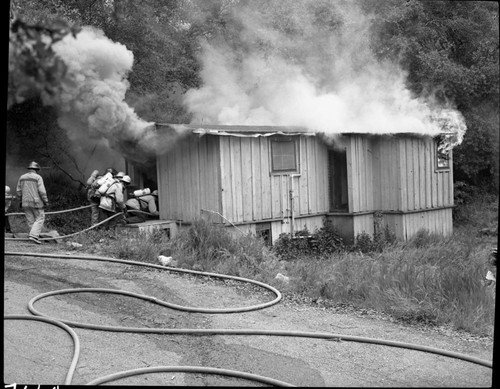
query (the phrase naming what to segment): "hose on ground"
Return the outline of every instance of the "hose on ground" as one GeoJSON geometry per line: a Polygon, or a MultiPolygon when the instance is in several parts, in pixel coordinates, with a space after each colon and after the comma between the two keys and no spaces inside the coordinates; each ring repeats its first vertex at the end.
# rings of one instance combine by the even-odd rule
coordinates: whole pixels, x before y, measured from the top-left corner
{"type": "MultiPolygon", "coordinates": [[[[62,322],[83,328],[90,328],[100,330],[128,332],[148,332],[178,334],[183,333],[187,334],[212,335],[224,334],[239,335],[267,335],[292,336],[320,338],[368,343],[413,349],[442,355],[460,359],[492,368],[492,363],[481,359],[462,354],[434,348],[407,343],[355,336],[351,336],[328,333],[319,333],[290,331],[207,329],[161,329],[100,326],[83,323],[66,321],[58,319],[62,322]]],[[[276,294],[277,298],[269,302],[249,307],[238,308],[212,309],[184,307],[162,301],[152,297],[137,294],[130,292],[111,289],[91,288],[70,289],[48,292],[37,296],[30,301],[29,308],[34,314],[44,316],[33,307],[34,303],[42,298],[58,294],[89,292],[96,292],[122,294],[142,299],[175,309],[180,309],[185,311],[211,313],[233,313],[261,309],[276,304],[282,297],[280,292],[275,288],[261,282],[240,277],[163,266],[134,261],[96,256],[80,256],[56,254],[28,253],[5,252],[5,255],[38,256],[45,257],[79,259],[103,261],[143,266],[178,272],[188,273],[248,282],[264,287],[276,294]]]]}
{"type": "Polygon", "coordinates": [[[159,366],[155,367],[141,368],[116,373],[96,379],[86,384],[87,385],[97,385],[136,375],[153,373],[176,372],[202,373],[209,374],[214,374],[246,379],[276,386],[290,387],[294,387],[294,385],[274,379],[253,374],[244,372],[224,369],[207,367],[191,366],[159,366]]]}
{"type": "MultiPolygon", "coordinates": [[[[492,368],[492,362],[471,356],[441,349],[409,343],[364,337],[321,332],[287,331],[243,329],[187,329],[175,328],[171,329],[159,328],[141,328],[96,325],[51,318],[65,324],[81,328],[106,331],[144,333],[170,334],[209,335],[243,335],[276,336],[313,338],[337,341],[347,341],[372,344],[409,349],[430,353],[462,360],[487,367],[492,368]]],[[[270,302],[251,307],[218,309],[211,309],[184,307],[159,300],[157,298],[114,289],[94,288],[66,289],[40,294],[29,301],[29,310],[36,316],[50,318],[34,308],[34,303],[43,298],[59,294],[90,292],[95,293],[106,293],[121,294],[141,299],[174,309],[180,309],[186,311],[212,313],[229,313],[260,309],[277,303],[281,298],[281,293],[271,286],[257,281],[233,276],[184,269],[180,269],[140,262],[97,256],[77,256],[56,254],[5,252],[6,255],[31,256],[103,261],[163,269],[164,270],[237,280],[251,283],[266,287],[277,295],[276,299],[270,302]]],[[[140,368],[132,371],[121,372],[111,376],[104,377],[104,382],[132,375],[149,373],[140,368]]],[[[172,369],[175,367],[157,367],[157,369],[172,369]]]]}
{"type": "MultiPolygon", "coordinates": [[[[45,257],[56,258],[65,258],[81,260],[89,260],[109,262],[140,266],[190,274],[192,274],[238,281],[250,283],[267,289],[276,295],[275,299],[268,302],[247,307],[237,308],[226,308],[212,309],[188,307],[178,307],[186,311],[202,313],[232,313],[252,311],[265,308],[277,304],[282,298],[281,293],[276,288],[262,282],[241,277],[186,269],[182,269],[147,263],[99,256],[94,256],[59,254],[37,253],[5,252],[4,255],[45,257]]],[[[76,289],[67,289],[63,293],[71,293],[76,289]]],[[[148,297],[147,300],[157,300],[154,298],[148,297]]],[[[135,297],[141,298],[143,295],[136,295],[135,297]]],[[[175,304],[170,304],[174,306],[175,304]]]]}
{"type": "Polygon", "coordinates": [[[59,321],[46,317],[41,316],[17,315],[5,315],[3,320],[28,320],[45,322],[59,327],[65,330],[71,337],[74,345],[73,358],[66,376],[64,385],[70,385],[78,362],[80,351],[80,342],[76,332],[67,325],[59,321]]]}
{"type": "MultiPolygon", "coordinates": [[[[75,208],[65,210],[55,211],[45,212],[46,215],[60,214],[63,213],[71,212],[75,211],[92,207],[92,205],[85,205],[87,206],[82,206],[75,208]]],[[[6,216],[13,216],[26,215],[22,212],[15,212],[13,213],[8,213],[4,215],[6,216]]]]}
{"type": "MultiPolygon", "coordinates": [[[[39,238],[40,241],[46,241],[50,240],[63,239],[80,234],[87,231],[94,229],[106,223],[116,217],[122,215],[122,213],[115,213],[115,214],[104,220],[85,229],[71,234],[60,236],[56,236],[48,238],[39,238]]],[[[29,238],[9,238],[7,237],[3,239],[11,241],[29,240],[29,238]]]]}

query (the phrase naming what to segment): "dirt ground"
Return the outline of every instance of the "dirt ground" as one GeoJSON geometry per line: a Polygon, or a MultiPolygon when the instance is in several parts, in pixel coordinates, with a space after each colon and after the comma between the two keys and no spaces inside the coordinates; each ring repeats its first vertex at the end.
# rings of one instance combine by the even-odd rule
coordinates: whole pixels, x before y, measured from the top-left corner
{"type": "MultiPolygon", "coordinates": [[[[419,351],[355,342],[278,336],[232,335],[177,335],[124,333],[75,328],[81,343],[80,358],[71,384],[82,385],[103,376],[126,370],[157,366],[205,366],[251,373],[275,379],[299,386],[373,387],[491,387],[493,369],[469,362],[419,351]]],[[[477,338],[446,330],[414,327],[396,323],[385,317],[364,312],[350,312],[281,302],[265,309],[250,312],[226,314],[192,313],[169,309],[150,302],[130,297],[103,293],[77,293],[48,297],[35,303],[35,308],[44,314],[54,318],[97,324],[118,326],[172,328],[221,328],[324,332],[399,341],[452,351],[491,361],[493,353],[493,339],[477,338]]],[[[64,258],[4,255],[4,315],[30,314],[27,303],[38,294],[56,290],[75,288],[111,288],[138,293],[180,305],[212,308],[249,306],[272,300],[274,295],[256,286],[234,282],[229,283],[204,277],[129,265],[64,258]]],[[[73,344],[68,334],[60,328],[37,321],[4,320],[4,383],[63,385],[72,358],[73,344]]],[[[115,381],[110,385],[187,386],[263,386],[257,382],[236,378],[196,373],[169,372],[140,375],[115,381]]],[[[5,241],[5,252],[83,254],[71,250],[63,243],[38,246],[29,242],[5,241]]]]}

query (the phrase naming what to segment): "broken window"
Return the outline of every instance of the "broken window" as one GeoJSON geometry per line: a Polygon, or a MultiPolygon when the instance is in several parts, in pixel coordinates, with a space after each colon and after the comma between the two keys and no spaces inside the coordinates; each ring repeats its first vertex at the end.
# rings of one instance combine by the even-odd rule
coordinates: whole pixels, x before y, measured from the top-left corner
{"type": "Polygon", "coordinates": [[[450,155],[451,145],[448,139],[444,136],[440,136],[436,138],[436,151],[437,165],[437,169],[450,169],[450,155]]]}

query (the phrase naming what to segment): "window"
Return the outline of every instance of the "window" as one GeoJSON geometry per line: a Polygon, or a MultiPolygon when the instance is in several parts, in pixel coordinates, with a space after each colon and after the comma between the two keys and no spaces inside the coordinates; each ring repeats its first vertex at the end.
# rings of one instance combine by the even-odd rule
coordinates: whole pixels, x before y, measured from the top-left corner
{"type": "Polygon", "coordinates": [[[296,140],[289,138],[275,138],[271,140],[271,158],[272,172],[277,173],[298,172],[298,149],[296,140]]]}
{"type": "Polygon", "coordinates": [[[272,240],[271,233],[271,224],[269,223],[260,223],[256,224],[256,234],[257,236],[262,238],[264,241],[266,245],[271,245],[272,240]]]}
{"type": "Polygon", "coordinates": [[[436,138],[436,150],[437,168],[438,170],[445,169],[450,169],[450,152],[449,143],[444,136],[439,136],[441,137],[436,138]]]}

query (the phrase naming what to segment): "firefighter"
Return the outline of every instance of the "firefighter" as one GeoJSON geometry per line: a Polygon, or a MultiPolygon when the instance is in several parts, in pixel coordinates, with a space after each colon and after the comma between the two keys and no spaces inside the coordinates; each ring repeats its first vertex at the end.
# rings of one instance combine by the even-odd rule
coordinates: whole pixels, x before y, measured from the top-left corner
{"type": "Polygon", "coordinates": [[[33,161],[29,165],[26,169],[30,170],[19,178],[16,190],[18,198],[20,198],[22,210],[25,214],[30,230],[28,238],[32,241],[38,244],[42,243],[39,238],[44,223],[45,217],[44,207],[48,207],[49,203],[43,179],[39,174],[40,168],[39,164],[33,161]]]}
{"type": "Polygon", "coordinates": [[[121,179],[113,183],[101,197],[99,206],[101,213],[101,219],[104,220],[116,214],[118,211],[123,213],[121,217],[116,217],[108,223],[108,228],[113,227],[117,224],[122,224],[126,223],[124,218],[126,215],[126,208],[124,198],[125,189],[131,184],[131,179],[128,175],[124,175],[121,179]]]}
{"type": "MultiPolygon", "coordinates": [[[[11,194],[11,189],[9,186],[5,186],[5,213],[6,215],[9,211],[11,206],[12,200],[16,198],[16,197],[11,194]]],[[[8,233],[12,233],[9,218],[8,216],[5,216],[5,232],[8,233]]]]}
{"type": "Polygon", "coordinates": [[[98,170],[94,170],[89,178],[86,183],[87,193],[87,199],[91,207],[91,226],[93,226],[99,222],[99,208],[100,196],[97,191],[99,187],[97,183],[103,175],[100,175],[98,170]]]}
{"type": "Polygon", "coordinates": [[[137,213],[129,212],[135,215],[126,219],[129,223],[142,222],[148,219],[157,219],[159,216],[157,201],[158,201],[158,189],[149,194],[143,195],[132,198],[128,200],[125,204],[128,210],[139,210],[145,212],[147,212],[151,215],[146,215],[137,213]]]}
{"type": "Polygon", "coordinates": [[[114,177],[115,179],[119,181],[120,180],[126,175],[126,173],[121,171],[117,173],[116,174],[114,177]]]}

